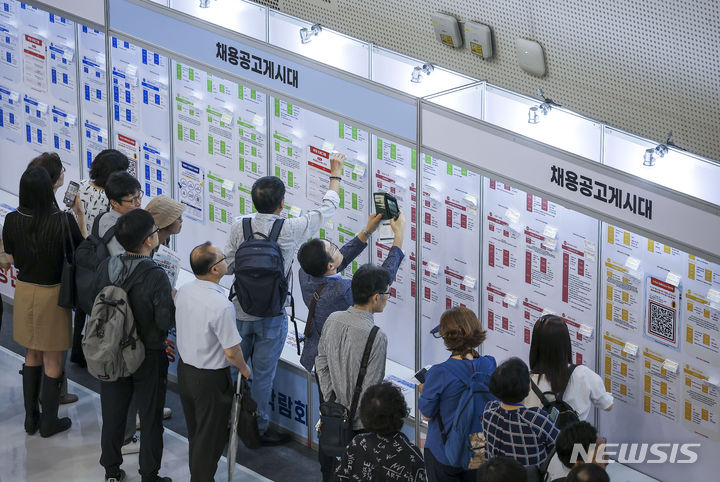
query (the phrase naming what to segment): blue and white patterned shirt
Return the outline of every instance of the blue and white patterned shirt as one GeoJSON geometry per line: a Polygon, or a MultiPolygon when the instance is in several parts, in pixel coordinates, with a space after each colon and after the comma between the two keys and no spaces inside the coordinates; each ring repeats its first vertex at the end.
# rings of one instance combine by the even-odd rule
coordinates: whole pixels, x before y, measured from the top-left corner
{"type": "Polygon", "coordinates": [[[524,407],[514,410],[507,410],[501,407],[499,401],[495,400],[488,403],[482,417],[482,426],[486,439],[486,453],[488,459],[500,456],[509,457],[526,466],[536,466],[542,464],[554,447],[559,430],[549,418],[544,410],[536,407],[528,408],[524,407]]]}

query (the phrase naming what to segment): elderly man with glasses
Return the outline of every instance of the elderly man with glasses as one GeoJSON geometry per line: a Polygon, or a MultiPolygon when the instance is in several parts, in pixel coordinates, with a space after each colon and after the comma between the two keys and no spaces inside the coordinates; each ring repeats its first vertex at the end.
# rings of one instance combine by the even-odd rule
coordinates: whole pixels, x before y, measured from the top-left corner
{"type": "Polygon", "coordinates": [[[180,357],[178,368],[178,380],[180,395],[188,430],[190,481],[212,481],[228,437],[228,423],[234,391],[229,365],[234,365],[246,379],[251,377],[251,371],[246,363],[240,346],[241,340],[236,324],[236,312],[233,303],[229,301],[219,283],[228,270],[226,259],[221,250],[207,242],[194,248],[190,254],[190,265],[196,279],[183,285],[178,291],[176,297],[176,317],[177,345],[180,357]]]}

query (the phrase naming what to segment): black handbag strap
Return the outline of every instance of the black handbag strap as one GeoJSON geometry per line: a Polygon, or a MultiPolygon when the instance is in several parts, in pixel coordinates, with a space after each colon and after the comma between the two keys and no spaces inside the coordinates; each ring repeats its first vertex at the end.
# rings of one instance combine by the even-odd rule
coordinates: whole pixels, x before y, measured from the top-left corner
{"type": "Polygon", "coordinates": [[[316,305],[319,300],[321,293],[328,283],[326,282],[321,285],[318,288],[314,293],[309,308],[306,326],[305,327],[304,334],[306,338],[310,336],[316,305]]]}
{"type": "MultiPolygon", "coordinates": [[[[543,407],[547,406],[550,402],[545,395],[535,383],[531,377],[531,387],[533,391],[539,399],[543,406],[543,407]]],[[[568,382],[563,390],[555,394],[555,401],[562,401],[564,394],[573,372],[578,365],[571,365],[568,377],[568,382]]],[[[551,392],[545,392],[548,393],[553,393],[551,392]]]]}
{"type": "Polygon", "coordinates": [[[68,263],[72,263],[73,261],[75,250],[74,242],[67,218],[67,213],[63,211],[60,213],[62,217],[61,224],[61,230],[63,241],[63,246],[64,258],[68,263]],[[67,242],[69,241],[71,249],[70,253],[72,253],[72,258],[68,256],[67,242]]]}
{"type": "Polygon", "coordinates": [[[355,387],[351,404],[349,415],[351,422],[354,418],[362,389],[362,386],[367,370],[371,351],[376,335],[379,330],[379,327],[373,326],[368,337],[365,347],[358,376],[355,387]]]}

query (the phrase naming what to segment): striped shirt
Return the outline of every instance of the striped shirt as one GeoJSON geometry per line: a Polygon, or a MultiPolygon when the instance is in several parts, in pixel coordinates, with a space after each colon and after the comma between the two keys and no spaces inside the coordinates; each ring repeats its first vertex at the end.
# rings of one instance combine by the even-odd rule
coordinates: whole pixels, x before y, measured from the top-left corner
{"type": "Polygon", "coordinates": [[[500,406],[500,402],[495,400],[488,403],[482,417],[482,427],[485,434],[487,458],[502,456],[511,458],[526,466],[536,466],[542,464],[554,447],[559,430],[542,409],[536,407],[528,408],[524,407],[514,410],[506,410],[500,406]]]}

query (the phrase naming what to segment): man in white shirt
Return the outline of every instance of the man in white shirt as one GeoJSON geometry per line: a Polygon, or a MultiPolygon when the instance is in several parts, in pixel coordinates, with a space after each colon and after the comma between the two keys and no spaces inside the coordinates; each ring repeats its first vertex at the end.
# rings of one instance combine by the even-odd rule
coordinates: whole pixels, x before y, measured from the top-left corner
{"type": "Polygon", "coordinates": [[[250,378],[251,372],[244,359],[240,344],[241,340],[235,322],[235,309],[218,283],[227,272],[226,259],[221,250],[208,242],[194,248],[190,255],[190,264],[196,279],[182,286],[175,295],[176,315],[177,347],[179,352],[178,375],[179,390],[188,429],[190,474],[192,481],[204,481],[213,479],[228,436],[227,428],[234,390],[229,365],[235,365],[244,377],[250,378]]]}
{"type": "MultiPolygon", "coordinates": [[[[268,406],[278,361],[284,345],[288,329],[288,319],[284,312],[279,316],[264,318],[250,315],[244,312],[236,297],[234,302],[237,313],[238,327],[242,340],[241,346],[244,354],[251,363],[254,375],[251,386],[252,397],[257,402],[260,415],[258,419],[258,428],[264,445],[276,445],[290,440],[289,434],[268,432],[269,421],[268,406]]],[[[346,157],[341,154],[333,154],[330,159],[330,178],[329,189],[325,194],[319,207],[308,211],[302,216],[293,215],[284,221],[277,242],[283,258],[284,270],[290,276],[292,262],[300,245],[308,239],[314,237],[324,223],[333,216],[340,204],[339,192],[343,163],[346,157]]],[[[254,207],[258,213],[252,217],[251,224],[252,232],[268,236],[275,221],[279,218],[284,208],[285,185],[278,177],[266,176],[257,180],[253,185],[251,193],[254,207]]],[[[229,239],[224,250],[228,264],[228,274],[233,274],[236,251],[244,241],[242,219],[232,225],[229,239]]]]}

